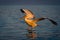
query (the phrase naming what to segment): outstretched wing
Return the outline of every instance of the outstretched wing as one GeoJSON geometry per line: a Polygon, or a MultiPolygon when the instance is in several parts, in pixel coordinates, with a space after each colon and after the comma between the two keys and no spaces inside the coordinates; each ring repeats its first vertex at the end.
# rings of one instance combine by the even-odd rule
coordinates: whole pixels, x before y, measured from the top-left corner
{"type": "Polygon", "coordinates": [[[47,19],[52,23],[55,25],[57,25],[57,23],[51,19],[47,18],[38,18],[32,21],[37,22],[45,19],[47,19]]]}
{"type": "Polygon", "coordinates": [[[45,19],[47,18],[38,18],[32,21],[37,22],[45,19]]]}
{"type": "Polygon", "coordinates": [[[25,15],[29,18],[34,18],[35,17],[33,13],[31,13],[33,12],[27,9],[21,9],[21,12],[25,13],[25,15]]]}

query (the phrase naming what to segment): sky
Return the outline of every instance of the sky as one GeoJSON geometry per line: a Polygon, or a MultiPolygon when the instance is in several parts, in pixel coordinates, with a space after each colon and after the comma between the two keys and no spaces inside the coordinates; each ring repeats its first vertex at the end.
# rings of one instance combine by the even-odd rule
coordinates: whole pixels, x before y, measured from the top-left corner
{"type": "Polygon", "coordinates": [[[60,5],[60,0],[0,0],[0,5],[60,5]]]}

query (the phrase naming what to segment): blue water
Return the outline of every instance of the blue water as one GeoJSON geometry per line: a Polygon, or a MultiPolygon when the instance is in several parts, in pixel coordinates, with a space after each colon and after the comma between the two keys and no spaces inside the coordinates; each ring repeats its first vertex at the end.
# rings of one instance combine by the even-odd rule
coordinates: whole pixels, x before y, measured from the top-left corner
{"type": "Polygon", "coordinates": [[[1,5],[0,8],[0,40],[60,40],[60,24],[59,26],[60,22],[60,6],[58,5],[1,5]],[[22,14],[20,10],[22,8],[26,8],[31,10],[37,18],[43,17],[47,17],[53,19],[51,20],[55,20],[58,24],[57,26],[53,25],[52,23],[47,20],[47,19],[39,22],[37,23],[41,26],[37,26],[35,29],[35,31],[30,31],[32,32],[27,31],[27,29],[28,25],[23,21],[25,20],[20,20],[18,19],[24,16],[23,12],[22,14]]]}

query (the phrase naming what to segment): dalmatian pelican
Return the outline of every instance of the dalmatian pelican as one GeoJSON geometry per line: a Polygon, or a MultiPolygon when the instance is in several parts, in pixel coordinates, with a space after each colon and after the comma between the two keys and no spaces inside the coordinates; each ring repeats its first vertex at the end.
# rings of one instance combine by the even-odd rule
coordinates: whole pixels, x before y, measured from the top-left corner
{"type": "Polygon", "coordinates": [[[51,19],[47,18],[48,17],[36,18],[31,10],[27,9],[20,9],[21,12],[25,14],[22,18],[23,19],[24,17],[25,22],[33,29],[37,26],[39,25],[36,23],[42,20],[48,19],[52,24],[57,25],[57,23],[51,19]]]}

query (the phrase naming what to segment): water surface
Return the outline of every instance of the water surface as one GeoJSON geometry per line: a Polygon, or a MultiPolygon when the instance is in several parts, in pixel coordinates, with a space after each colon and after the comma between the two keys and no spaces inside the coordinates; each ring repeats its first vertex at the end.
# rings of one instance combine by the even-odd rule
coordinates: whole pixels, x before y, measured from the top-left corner
{"type": "Polygon", "coordinates": [[[51,5],[4,5],[6,6],[2,5],[4,6],[0,6],[0,40],[60,40],[60,24],[59,26],[60,22],[60,6],[53,5],[55,6],[51,5]],[[22,14],[20,10],[21,8],[25,8],[29,9],[33,12],[35,16],[39,18],[42,17],[47,17],[52,19],[56,21],[58,24],[57,26],[54,25],[49,21],[47,19],[39,22],[37,23],[41,26],[37,26],[35,29],[35,31],[30,31],[32,32],[28,31],[27,30],[28,25],[23,21],[25,20],[20,20],[18,19],[24,16],[23,12],[22,14]]]}

